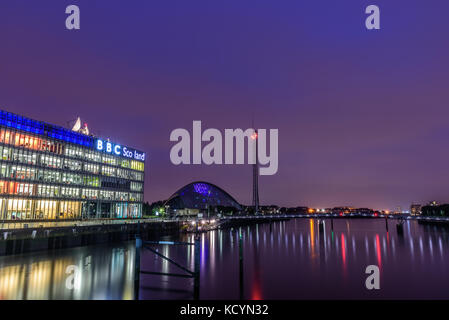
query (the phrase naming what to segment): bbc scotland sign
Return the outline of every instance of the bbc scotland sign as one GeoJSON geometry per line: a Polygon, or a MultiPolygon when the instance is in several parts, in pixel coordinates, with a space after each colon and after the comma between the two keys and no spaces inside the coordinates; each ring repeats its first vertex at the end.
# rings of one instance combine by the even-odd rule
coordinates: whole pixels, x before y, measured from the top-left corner
{"type": "Polygon", "coordinates": [[[97,139],[95,143],[95,148],[99,151],[127,158],[141,161],[145,161],[145,153],[136,150],[128,147],[123,146],[99,139],[97,139]]]}

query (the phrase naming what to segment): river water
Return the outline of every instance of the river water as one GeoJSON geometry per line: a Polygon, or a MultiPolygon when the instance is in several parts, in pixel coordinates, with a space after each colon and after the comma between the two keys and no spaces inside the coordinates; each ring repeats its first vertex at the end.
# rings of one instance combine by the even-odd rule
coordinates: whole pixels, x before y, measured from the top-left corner
{"type": "MultiPolygon", "coordinates": [[[[335,219],[331,230],[331,220],[326,220],[322,232],[315,219],[293,219],[286,221],[242,227],[243,247],[243,283],[241,288],[240,282],[238,229],[219,230],[201,234],[200,276],[200,299],[239,299],[241,295],[247,299],[449,299],[449,229],[419,224],[415,221],[406,221],[403,236],[396,233],[396,220],[389,220],[388,232],[383,219],[335,219]],[[368,290],[364,283],[368,276],[365,272],[368,265],[379,266],[380,290],[368,290]]],[[[0,299],[134,299],[135,242],[116,243],[12,256],[0,257],[0,299]]],[[[193,299],[193,279],[141,274],[139,299],[193,299]]],[[[153,246],[159,252],[192,270],[194,266],[194,246],[153,246]]],[[[147,250],[142,250],[141,270],[173,273],[184,273],[180,269],[147,250]]],[[[193,241],[193,235],[185,234],[176,239],[166,237],[160,240],[193,241]]]]}

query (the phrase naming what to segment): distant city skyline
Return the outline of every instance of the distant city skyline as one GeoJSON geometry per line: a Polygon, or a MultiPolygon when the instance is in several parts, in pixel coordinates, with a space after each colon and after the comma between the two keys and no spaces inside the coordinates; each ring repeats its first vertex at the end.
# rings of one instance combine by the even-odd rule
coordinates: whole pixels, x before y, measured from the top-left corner
{"type": "Polygon", "coordinates": [[[109,0],[107,5],[85,0],[75,1],[81,10],[81,29],[73,32],[65,29],[65,4],[51,0],[52,6],[19,0],[0,3],[0,36],[2,43],[0,54],[0,108],[35,119],[66,126],[67,122],[80,116],[95,134],[146,152],[145,201],[151,202],[168,198],[181,187],[197,180],[209,181],[221,187],[243,204],[252,204],[252,165],[230,166],[174,166],[170,161],[170,132],[177,128],[188,128],[194,120],[201,120],[205,128],[250,128],[253,120],[256,128],[279,128],[279,168],[276,175],[259,177],[260,205],[305,206],[320,208],[342,206],[367,207],[381,210],[410,209],[411,203],[424,205],[430,201],[449,204],[449,126],[446,119],[449,115],[449,63],[449,44],[444,41],[449,25],[446,15],[449,3],[440,0],[434,7],[418,1],[396,2],[377,0],[382,13],[382,29],[368,32],[364,24],[366,3],[317,1],[302,3],[296,1],[247,3],[236,1],[212,3],[206,1],[165,3],[135,0],[132,4],[109,0]]]}

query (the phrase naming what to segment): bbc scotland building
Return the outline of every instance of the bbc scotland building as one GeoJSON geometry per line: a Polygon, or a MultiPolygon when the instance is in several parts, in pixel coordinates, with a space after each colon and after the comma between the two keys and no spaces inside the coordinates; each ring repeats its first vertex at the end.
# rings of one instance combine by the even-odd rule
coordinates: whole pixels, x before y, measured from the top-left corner
{"type": "Polygon", "coordinates": [[[144,179],[145,153],[141,151],[92,136],[69,130],[62,127],[31,119],[5,111],[0,111],[0,221],[31,220],[91,219],[100,218],[127,219],[142,217],[144,179]]]}

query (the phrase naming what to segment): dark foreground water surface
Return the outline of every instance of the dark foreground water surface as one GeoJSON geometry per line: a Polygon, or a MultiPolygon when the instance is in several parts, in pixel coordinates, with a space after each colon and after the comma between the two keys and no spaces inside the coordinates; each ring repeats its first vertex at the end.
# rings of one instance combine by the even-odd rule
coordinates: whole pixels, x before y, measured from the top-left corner
{"type": "MultiPolygon", "coordinates": [[[[257,225],[242,228],[243,238],[244,274],[243,297],[247,299],[443,299],[449,299],[449,235],[447,229],[421,225],[414,221],[405,222],[403,237],[398,235],[395,227],[396,221],[390,220],[388,233],[383,219],[335,219],[333,233],[328,219],[324,231],[320,233],[317,221],[312,219],[294,219],[288,221],[257,225]],[[365,270],[368,265],[378,265],[380,270],[380,290],[367,290],[365,286],[365,270]]],[[[134,299],[134,272],[135,250],[133,241],[119,244],[94,246],[15,256],[0,257],[0,299],[134,299]]],[[[228,229],[201,234],[201,299],[240,299],[238,229],[228,229]]],[[[140,299],[192,299],[193,280],[163,276],[141,275],[140,299]]],[[[192,270],[194,265],[194,247],[159,245],[158,251],[192,270]]],[[[141,269],[162,272],[183,272],[145,249],[142,253],[141,269]]],[[[193,235],[183,235],[178,240],[193,241],[193,235]]]]}

